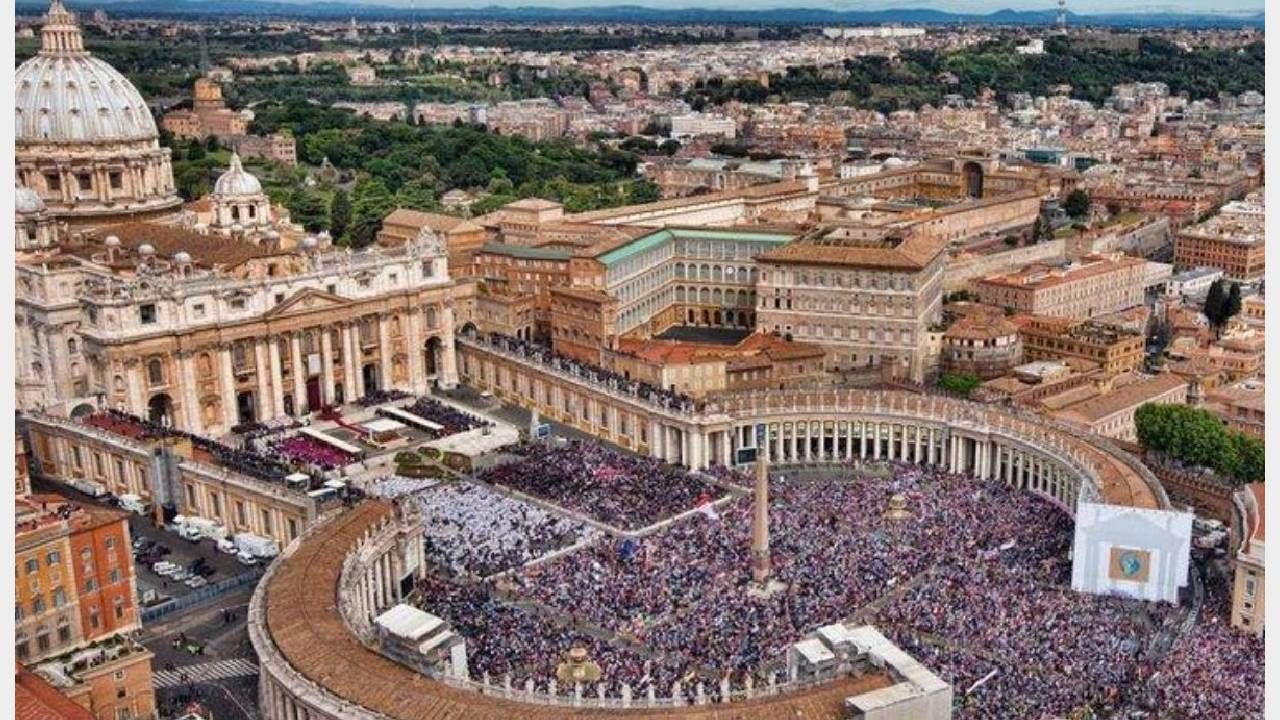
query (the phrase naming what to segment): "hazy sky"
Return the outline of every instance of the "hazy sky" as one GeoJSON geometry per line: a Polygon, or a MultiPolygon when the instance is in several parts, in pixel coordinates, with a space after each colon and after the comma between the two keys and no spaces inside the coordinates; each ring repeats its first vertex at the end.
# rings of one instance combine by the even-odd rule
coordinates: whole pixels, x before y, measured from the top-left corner
{"type": "MultiPolygon", "coordinates": [[[[1036,10],[1056,8],[1056,0],[765,0],[413,0],[417,7],[448,7],[521,6],[572,7],[618,5],[622,4],[661,8],[689,8],[693,7],[747,9],[761,9],[785,7],[843,10],[877,10],[901,8],[930,8],[956,12],[985,13],[1003,9],[1036,10]]],[[[1260,0],[1109,0],[1067,0],[1069,10],[1080,13],[1119,12],[1230,13],[1247,12],[1262,12],[1264,5],[1260,0]]],[[[385,6],[410,6],[410,0],[346,0],[352,2],[385,6]]],[[[290,0],[298,3],[310,0],[290,0]]]]}

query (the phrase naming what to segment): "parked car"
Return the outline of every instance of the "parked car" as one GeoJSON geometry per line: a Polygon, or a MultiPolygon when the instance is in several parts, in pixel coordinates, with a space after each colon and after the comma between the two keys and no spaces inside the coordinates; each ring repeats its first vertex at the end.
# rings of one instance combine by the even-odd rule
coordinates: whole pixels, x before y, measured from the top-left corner
{"type": "Polygon", "coordinates": [[[192,577],[192,574],[185,569],[178,566],[169,576],[170,578],[176,581],[182,582],[192,577]]]}
{"type": "Polygon", "coordinates": [[[191,588],[196,589],[208,585],[208,581],[203,577],[196,575],[184,581],[184,584],[191,588]]]}
{"type": "Polygon", "coordinates": [[[253,566],[258,564],[258,558],[251,554],[246,552],[239,552],[236,557],[241,564],[248,566],[253,566]]]}
{"type": "Polygon", "coordinates": [[[217,550],[225,554],[234,555],[238,554],[239,550],[235,542],[229,539],[224,539],[217,542],[217,550]]]}
{"type": "Polygon", "coordinates": [[[167,561],[159,561],[150,566],[153,572],[159,575],[164,575],[171,572],[176,569],[176,565],[167,561]]]}

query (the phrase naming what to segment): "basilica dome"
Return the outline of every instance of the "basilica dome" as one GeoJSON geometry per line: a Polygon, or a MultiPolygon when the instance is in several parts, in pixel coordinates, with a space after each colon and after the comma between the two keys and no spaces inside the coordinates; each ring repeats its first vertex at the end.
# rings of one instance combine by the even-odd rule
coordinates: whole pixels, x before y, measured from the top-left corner
{"type": "Polygon", "coordinates": [[[37,55],[23,62],[15,72],[16,167],[19,184],[35,192],[52,214],[73,224],[94,224],[131,219],[154,219],[172,213],[180,203],[173,181],[169,150],[160,147],[157,126],[141,94],[130,81],[104,61],[92,56],[85,48],[81,30],[61,0],[52,0],[41,33],[41,48],[37,55]]]}

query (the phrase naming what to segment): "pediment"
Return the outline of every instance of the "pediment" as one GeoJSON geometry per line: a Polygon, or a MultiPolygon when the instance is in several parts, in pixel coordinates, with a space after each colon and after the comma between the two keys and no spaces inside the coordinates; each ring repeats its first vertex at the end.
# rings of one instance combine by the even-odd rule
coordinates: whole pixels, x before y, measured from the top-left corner
{"type": "Polygon", "coordinates": [[[350,300],[329,292],[313,288],[307,288],[299,291],[274,307],[263,315],[264,318],[276,318],[341,309],[350,305],[350,300]]]}

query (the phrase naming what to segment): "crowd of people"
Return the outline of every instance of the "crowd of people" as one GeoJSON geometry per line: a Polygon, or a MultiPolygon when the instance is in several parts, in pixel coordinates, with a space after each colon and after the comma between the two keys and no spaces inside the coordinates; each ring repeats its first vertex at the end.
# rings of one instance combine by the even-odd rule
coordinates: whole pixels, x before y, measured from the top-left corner
{"type": "Polygon", "coordinates": [[[326,472],[338,469],[352,463],[355,459],[352,455],[317,439],[303,435],[295,435],[284,439],[272,446],[273,451],[281,456],[303,465],[316,468],[326,472]]]}
{"type": "Polygon", "coordinates": [[[258,452],[250,448],[236,448],[215,440],[158,423],[116,409],[107,409],[84,416],[81,421],[89,425],[137,440],[148,441],[169,438],[183,438],[190,441],[194,450],[204,454],[206,459],[236,472],[270,482],[282,482],[291,471],[289,465],[278,458],[258,452]]]}
{"type": "Polygon", "coordinates": [[[610,370],[563,355],[544,345],[496,333],[491,333],[484,338],[491,345],[533,361],[546,365],[558,371],[616,392],[629,394],[665,409],[687,412],[702,408],[700,403],[688,395],[630,378],[610,370]]]}
{"type": "Polygon", "coordinates": [[[486,577],[515,568],[555,551],[595,537],[600,532],[587,525],[552,513],[537,506],[479,485],[461,481],[441,484],[435,481],[418,481],[396,478],[373,484],[370,493],[388,498],[411,493],[422,511],[425,534],[426,556],[445,575],[456,578],[475,578],[486,577]]]}
{"type": "Polygon", "coordinates": [[[610,449],[601,444],[574,440],[561,445],[531,443],[515,447],[510,451],[518,456],[517,460],[492,467],[480,475],[480,480],[541,498],[572,511],[581,513],[616,528],[631,530],[644,527],[705,503],[724,493],[693,473],[653,458],[637,456],[610,449]]]}
{"type": "Polygon", "coordinates": [[[405,406],[404,410],[423,419],[441,426],[442,430],[438,431],[437,437],[443,437],[471,430],[489,424],[486,420],[429,397],[421,397],[411,405],[405,406]]]}
{"type": "Polygon", "coordinates": [[[1141,710],[1158,712],[1160,717],[1175,720],[1261,720],[1264,708],[1264,641],[1261,636],[1232,627],[1230,623],[1231,602],[1229,578],[1210,571],[1205,581],[1206,595],[1198,622],[1186,633],[1176,638],[1167,654],[1145,670],[1149,680],[1133,704],[1141,710]]]}
{"type": "Polygon", "coordinates": [[[412,397],[410,393],[397,389],[378,389],[368,392],[357,400],[357,404],[361,407],[366,408],[372,407],[402,400],[412,397]]]}
{"type": "MultiPolygon", "coordinates": [[[[852,620],[875,625],[954,686],[957,718],[1062,717],[1089,711],[1106,714],[1137,696],[1169,718],[1256,717],[1261,706],[1261,642],[1215,622],[1201,623],[1162,660],[1152,655],[1156,636],[1172,631],[1176,612],[1171,605],[1073,592],[1069,587],[1072,523],[1065,513],[1042,498],[994,483],[910,465],[882,463],[878,466],[816,471],[770,478],[771,557],[778,590],[764,600],[749,593],[752,498],[743,496],[719,507],[710,506],[638,540],[604,536],[583,549],[520,571],[503,584],[438,580],[420,598],[427,610],[447,617],[468,640],[471,671],[498,679],[509,673],[518,686],[528,677],[545,689],[565,651],[581,645],[602,668],[606,691],[616,696],[624,682],[638,695],[651,686],[664,697],[678,680],[686,692],[698,681],[713,695],[723,677],[739,688],[748,675],[760,685],[775,671],[782,677],[788,647],[825,624],[852,620]],[[886,512],[894,495],[905,497],[908,517],[896,519],[886,512]]],[[[543,450],[527,454],[543,464],[543,450]]]]}

